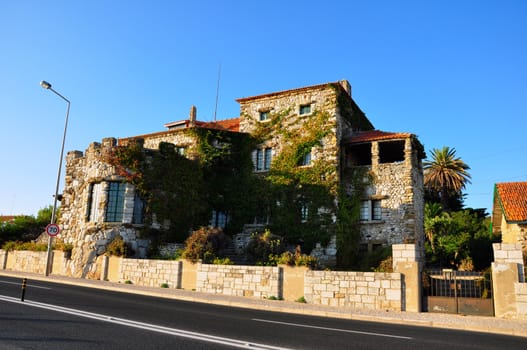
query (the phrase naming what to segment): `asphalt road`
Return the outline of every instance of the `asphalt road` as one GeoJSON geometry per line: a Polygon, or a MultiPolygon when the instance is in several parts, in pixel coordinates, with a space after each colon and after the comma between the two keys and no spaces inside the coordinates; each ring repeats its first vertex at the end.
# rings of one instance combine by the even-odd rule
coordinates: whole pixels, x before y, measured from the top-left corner
{"type": "Polygon", "coordinates": [[[459,349],[527,349],[527,338],[429,328],[287,314],[195,303],[37,281],[29,281],[25,295],[25,301],[21,303],[21,279],[0,276],[0,349],[227,349],[239,348],[256,349],[425,349],[429,350],[442,349],[454,350],[459,349]]]}

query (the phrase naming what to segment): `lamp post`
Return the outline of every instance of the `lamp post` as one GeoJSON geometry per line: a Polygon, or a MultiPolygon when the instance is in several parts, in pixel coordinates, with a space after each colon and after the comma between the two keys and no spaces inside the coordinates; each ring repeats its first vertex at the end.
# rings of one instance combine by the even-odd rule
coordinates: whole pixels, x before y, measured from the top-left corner
{"type": "MultiPolygon", "coordinates": [[[[51,219],[51,224],[55,224],[56,222],[57,206],[59,187],[61,172],[63,157],[67,129],[70,107],[70,101],[62,95],[53,89],[51,84],[43,80],[40,83],[41,87],[51,91],[61,98],[67,102],[67,108],[63,135],[61,148],[59,162],[54,199],[54,201],[51,219]]],[[[48,242],[46,262],[46,266],[45,275],[47,276],[51,273],[52,255],[52,245],[53,237],[49,236],[48,242]]]]}

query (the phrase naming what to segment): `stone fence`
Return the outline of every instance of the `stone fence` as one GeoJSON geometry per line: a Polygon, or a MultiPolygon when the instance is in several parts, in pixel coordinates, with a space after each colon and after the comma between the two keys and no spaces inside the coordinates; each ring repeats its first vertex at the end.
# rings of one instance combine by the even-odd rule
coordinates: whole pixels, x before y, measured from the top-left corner
{"type": "Polygon", "coordinates": [[[525,283],[525,275],[523,263],[522,247],[520,243],[516,244],[495,243],[493,246],[495,260],[492,264],[492,273],[495,317],[518,318],[527,318],[527,283],[525,283]]]}
{"type": "MultiPolygon", "coordinates": [[[[142,286],[176,288],[216,294],[262,298],[274,298],[292,301],[302,299],[311,304],[333,306],[342,306],[359,309],[410,311],[420,307],[415,305],[412,292],[413,286],[420,286],[419,265],[415,260],[419,255],[414,245],[396,245],[394,249],[394,273],[329,271],[312,271],[304,267],[277,266],[275,267],[261,266],[217,265],[194,263],[183,260],[172,261],[162,260],[133,259],[102,256],[97,273],[88,276],[121,283],[130,283],[142,286]]],[[[0,250],[0,267],[4,269],[40,273],[44,274],[45,268],[46,252],[31,252],[19,251],[7,252],[0,250]]],[[[65,267],[69,260],[56,250],[53,259],[52,274],[67,275],[65,267]]]]}

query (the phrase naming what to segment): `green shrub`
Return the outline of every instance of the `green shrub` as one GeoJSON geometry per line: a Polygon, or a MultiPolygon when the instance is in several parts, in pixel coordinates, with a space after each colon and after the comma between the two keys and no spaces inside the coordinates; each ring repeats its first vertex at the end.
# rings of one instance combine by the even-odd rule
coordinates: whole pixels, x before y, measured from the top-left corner
{"type": "Polygon", "coordinates": [[[299,298],[295,300],[295,302],[302,303],[307,303],[307,302],[304,296],[303,296],[299,297],[299,298]]]}
{"type": "Polygon", "coordinates": [[[110,242],[106,248],[106,253],[111,256],[119,256],[117,257],[123,256],[127,257],[128,256],[133,256],[133,252],[129,245],[124,241],[123,237],[119,235],[120,236],[117,236],[110,242]]]}
{"type": "Polygon", "coordinates": [[[212,264],[217,265],[232,265],[234,264],[232,260],[231,259],[227,257],[223,258],[215,257],[212,262],[212,264]]]}
{"type": "Polygon", "coordinates": [[[32,242],[8,241],[3,244],[2,249],[9,251],[17,250],[34,251],[36,252],[47,251],[47,244],[38,243],[32,242]]]}
{"type": "Polygon", "coordinates": [[[279,236],[272,234],[270,230],[266,229],[263,233],[253,233],[249,242],[246,248],[246,251],[249,258],[258,265],[267,265],[276,264],[279,259],[280,255],[286,251],[286,248],[282,238],[279,236]]]}
{"type": "Polygon", "coordinates": [[[268,258],[267,264],[274,266],[280,264],[292,266],[304,266],[308,267],[312,269],[316,267],[318,263],[317,258],[306,254],[302,254],[300,246],[297,246],[294,253],[287,251],[279,255],[275,254],[270,254],[268,258]]]}
{"type": "Polygon", "coordinates": [[[2,245],[2,249],[6,251],[11,251],[15,250],[15,248],[17,244],[17,242],[13,241],[7,241],[2,245]]]}
{"type": "Polygon", "coordinates": [[[133,284],[132,281],[128,280],[126,280],[125,279],[124,284],[133,284]]]}
{"type": "Polygon", "coordinates": [[[201,260],[205,263],[212,263],[216,258],[221,257],[223,250],[229,246],[229,239],[219,228],[202,227],[195,231],[189,236],[185,242],[185,247],[182,254],[183,258],[187,259],[194,262],[201,260]]]}
{"type": "Polygon", "coordinates": [[[59,241],[54,243],[53,248],[55,250],[60,250],[64,252],[71,252],[73,249],[73,245],[71,244],[65,243],[61,241],[59,241]]]}
{"type": "Polygon", "coordinates": [[[169,288],[169,284],[167,283],[163,283],[159,286],[162,288],[169,288]]]}

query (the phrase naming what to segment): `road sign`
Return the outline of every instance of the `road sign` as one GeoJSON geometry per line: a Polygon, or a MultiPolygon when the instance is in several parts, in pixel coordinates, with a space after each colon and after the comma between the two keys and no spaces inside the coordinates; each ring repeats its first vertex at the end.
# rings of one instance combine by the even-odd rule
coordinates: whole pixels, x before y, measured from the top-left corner
{"type": "Polygon", "coordinates": [[[46,232],[49,236],[53,237],[59,234],[60,230],[59,226],[56,224],[48,224],[46,227],[46,232]]]}

